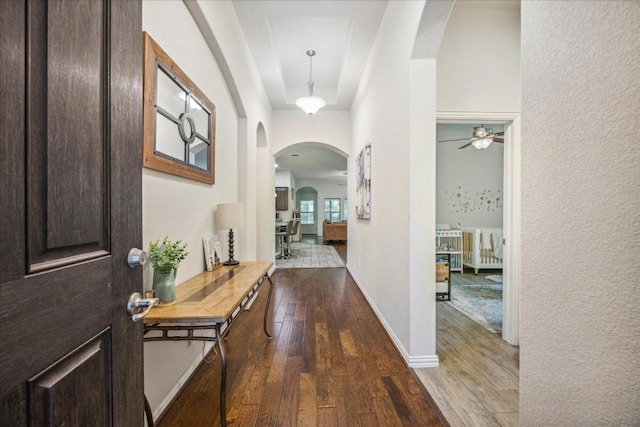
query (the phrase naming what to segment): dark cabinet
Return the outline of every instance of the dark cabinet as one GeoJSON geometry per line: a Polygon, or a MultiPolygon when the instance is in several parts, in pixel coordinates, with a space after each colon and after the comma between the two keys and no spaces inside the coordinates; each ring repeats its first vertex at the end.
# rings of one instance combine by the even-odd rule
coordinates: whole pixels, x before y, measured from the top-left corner
{"type": "Polygon", "coordinates": [[[288,210],[288,192],[289,188],[287,187],[276,187],[276,210],[288,210]]]}

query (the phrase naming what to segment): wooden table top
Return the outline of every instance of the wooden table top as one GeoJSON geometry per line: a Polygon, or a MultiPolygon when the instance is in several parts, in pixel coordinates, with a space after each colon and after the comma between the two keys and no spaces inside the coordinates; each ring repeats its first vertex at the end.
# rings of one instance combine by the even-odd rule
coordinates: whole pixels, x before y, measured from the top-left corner
{"type": "Polygon", "coordinates": [[[272,267],[272,262],[242,262],[235,266],[223,266],[211,272],[206,271],[178,285],[176,303],[172,305],[154,307],[144,318],[144,324],[159,323],[218,323],[229,319],[232,313],[255,285],[268,271],[272,267]]]}

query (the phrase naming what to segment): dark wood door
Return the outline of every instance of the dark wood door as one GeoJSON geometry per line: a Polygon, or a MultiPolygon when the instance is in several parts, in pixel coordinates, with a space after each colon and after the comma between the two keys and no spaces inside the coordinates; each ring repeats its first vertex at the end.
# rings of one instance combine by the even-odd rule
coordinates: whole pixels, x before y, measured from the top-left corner
{"type": "Polygon", "coordinates": [[[142,270],[128,267],[126,260],[129,249],[141,245],[141,5],[139,1],[57,0],[0,1],[1,83],[0,112],[0,426],[138,426],[143,424],[142,326],[131,321],[125,310],[129,294],[142,288],[142,270]]]}

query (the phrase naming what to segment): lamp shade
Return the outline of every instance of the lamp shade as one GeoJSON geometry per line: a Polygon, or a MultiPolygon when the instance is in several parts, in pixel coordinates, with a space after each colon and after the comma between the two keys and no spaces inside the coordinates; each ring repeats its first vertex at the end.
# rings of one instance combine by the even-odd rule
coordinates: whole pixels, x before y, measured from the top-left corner
{"type": "Polygon", "coordinates": [[[216,222],[218,229],[225,230],[235,229],[244,227],[244,220],[243,205],[240,203],[229,203],[225,204],[218,204],[215,217],[216,217],[216,222]]]}
{"type": "Polygon", "coordinates": [[[322,108],[326,105],[326,102],[322,99],[318,97],[312,96],[306,96],[300,98],[296,100],[296,105],[306,112],[308,115],[312,115],[318,112],[322,108]]]}

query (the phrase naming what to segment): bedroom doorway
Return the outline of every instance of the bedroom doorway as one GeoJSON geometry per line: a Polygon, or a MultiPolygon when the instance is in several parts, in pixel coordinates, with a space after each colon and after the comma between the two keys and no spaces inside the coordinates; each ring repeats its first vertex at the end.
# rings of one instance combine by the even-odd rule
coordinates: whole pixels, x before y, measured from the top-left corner
{"type": "MultiPolygon", "coordinates": [[[[448,144],[453,151],[471,151],[460,159],[477,159],[478,155],[491,154],[491,146],[480,151],[472,146],[458,150],[459,147],[469,142],[474,127],[483,124],[485,128],[490,128],[495,132],[504,132],[504,143],[499,147],[493,147],[493,157],[502,150],[502,159],[494,159],[486,168],[480,168],[475,171],[476,177],[494,174],[491,186],[477,187],[475,183],[467,188],[461,183],[441,192],[440,188],[442,179],[464,175],[463,164],[449,164],[451,170],[446,173],[437,172],[436,193],[437,219],[447,212],[452,212],[449,217],[451,221],[443,223],[455,228],[470,228],[490,224],[465,224],[464,219],[474,217],[469,215],[471,208],[486,212],[485,217],[477,216],[478,221],[490,221],[492,214],[495,221],[501,216],[503,245],[502,264],[502,339],[513,345],[519,345],[519,309],[518,305],[519,293],[520,213],[519,209],[520,203],[520,116],[516,113],[437,113],[437,140],[458,139],[446,137],[447,133],[451,136],[466,129],[460,139],[468,136],[469,140],[443,143],[437,145],[448,144]],[[498,191],[495,175],[501,175],[503,187],[498,191]],[[496,174],[495,167],[501,167],[501,173],[496,174]],[[501,208],[496,208],[497,203],[501,201],[501,208]],[[496,166],[500,160],[502,166],[496,166]]],[[[480,270],[482,276],[499,274],[499,270],[480,270]]],[[[473,268],[464,274],[454,273],[453,278],[473,275],[473,268]]],[[[443,165],[437,163],[437,170],[443,165]]],[[[486,284],[492,283],[484,278],[486,284]]],[[[434,227],[443,225],[434,223],[434,227]]]]}
{"type": "Polygon", "coordinates": [[[448,303],[492,332],[502,333],[502,283],[503,171],[503,124],[486,125],[479,124],[437,124],[436,131],[436,241],[440,255],[449,252],[451,259],[451,291],[448,303]],[[488,146],[475,147],[470,136],[477,133],[497,134],[496,139],[487,139],[488,146]]]}

